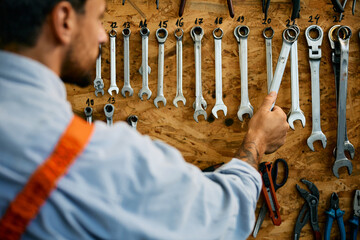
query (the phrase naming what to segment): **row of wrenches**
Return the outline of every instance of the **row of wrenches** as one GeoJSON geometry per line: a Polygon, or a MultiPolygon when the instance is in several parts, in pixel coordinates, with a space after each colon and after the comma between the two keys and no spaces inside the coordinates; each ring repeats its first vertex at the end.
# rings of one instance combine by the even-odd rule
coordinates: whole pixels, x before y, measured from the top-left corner
{"type": "MultiPolygon", "coordinates": [[[[337,145],[333,152],[336,159],[332,169],[334,175],[339,178],[338,170],[342,167],[347,167],[349,175],[352,173],[352,164],[345,154],[346,150],[353,160],[355,151],[353,146],[348,139],[347,133],[346,120],[347,79],[348,78],[349,46],[350,38],[352,33],[350,27],[336,25],[331,28],[328,35],[332,51],[332,60],[335,76],[335,84],[337,103],[338,122],[337,135],[337,145]]],[[[301,120],[305,126],[305,118],[299,107],[298,75],[297,48],[296,44],[300,31],[297,26],[291,26],[283,32],[283,44],[273,78],[269,79],[271,77],[272,65],[270,67],[271,57],[267,58],[268,64],[267,64],[269,92],[274,90],[278,93],[288,57],[291,51],[291,82],[292,106],[288,117],[289,125],[294,119],[301,120]],[[296,116],[289,120],[292,115],[296,116]]],[[[305,35],[309,49],[309,59],[311,75],[312,107],[312,132],[307,141],[309,148],[314,151],[313,142],[320,140],[325,149],[327,140],[321,129],[320,106],[320,79],[321,47],[323,36],[323,31],[318,25],[313,25],[306,28],[305,35]],[[312,32],[316,37],[311,37],[312,32]]],[[[271,41],[263,32],[267,43],[271,48],[271,41]]],[[[272,55],[268,51],[267,55],[272,55]]]]}
{"type": "MultiPolygon", "coordinates": [[[[239,46],[240,69],[241,75],[241,103],[237,115],[240,120],[243,121],[243,116],[247,113],[251,119],[253,112],[253,108],[250,103],[248,95],[247,62],[247,38],[250,31],[247,26],[239,26],[234,29],[234,34],[239,46]]],[[[190,34],[194,42],[195,62],[195,77],[196,81],[195,85],[194,119],[198,123],[198,116],[203,115],[207,120],[207,112],[206,114],[207,103],[202,94],[201,65],[201,41],[204,35],[204,31],[199,25],[191,29],[190,34]]],[[[223,35],[223,30],[217,27],[213,32],[215,44],[215,74],[216,102],[212,112],[215,117],[218,118],[217,112],[222,110],[226,117],[227,109],[222,99],[222,64],[221,43],[223,35]]],[[[158,79],[157,96],[154,101],[154,105],[158,108],[158,103],[161,102],[166,106],[166,99],[163,92],[164,68],[164,45],[169,32],[164,28],[159,28],[156,32],[156,37],[159,43],[158,66],[158,79]]],[[[151,72],[151,68],[148,64],[148,38],[151,31],[145,27],[140,30],[142,38],[142,64],[138,72],[142,75],[142,87],[138,95],[141,100],[143,100],[143,95],[147,94],[147,99],[150,99],[152,93],[148,85],[148,76],[151,72]]],[[[184,33],[182,28],[175,29],[177,63],[177,91],[176,96],[172,102],[177,108],[180,100],[185,106],[186,100],[183,94],[182,85],[182,41],[184,33]]],[[[124,39],[124,85],[120,93],[125,97],[127,92],[131,97],[134,92],[130,84],[129,44],[130,30],[126,28],[122,32],[124,39]]],[[[112,29],[109,33],[110,37],[110,86],[108,91],[111,96],[114,90],[118,94],[119,90],[116,84],[116,30],[112,29]]],[[[104,83],[101,77],[101,46],[99,46],[99,55],[96,64],[96,77],[94,81],[95,93],[96,97],[100,93],[104,96],[104,83]]]]}

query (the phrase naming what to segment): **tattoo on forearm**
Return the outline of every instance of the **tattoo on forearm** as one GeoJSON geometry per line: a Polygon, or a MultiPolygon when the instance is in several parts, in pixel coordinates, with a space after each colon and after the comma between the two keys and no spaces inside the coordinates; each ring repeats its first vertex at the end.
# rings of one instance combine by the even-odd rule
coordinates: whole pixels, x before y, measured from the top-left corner
{"type": "Polygon", "coordinates": [[[237,155],[238,155],[239,158],[250,163],[251,164],[257,165],[257,160],[260,156],[255,142],[246,142],[244,141],[241,146],[237,155]],[[256,156],[253,154],[256,153],[256,156]]]}

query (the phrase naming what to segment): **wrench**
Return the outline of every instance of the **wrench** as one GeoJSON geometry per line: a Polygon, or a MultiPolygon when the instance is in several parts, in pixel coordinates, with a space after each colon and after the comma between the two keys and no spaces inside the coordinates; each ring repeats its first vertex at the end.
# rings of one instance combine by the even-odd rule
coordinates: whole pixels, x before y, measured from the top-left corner
{"type": "Polygon", "coordinates": [[[130,115],[127,119],[128,124],[136,130],[137,126],[138,118],[136,115],[130,115]]]}
{"type": "Polygon", "coordinates": [[[87,106],[84,110],[84,111],[86,118],[87,122],[90,124],[92,124],[92,117],[93,109],[91,107],[87,106]]]}
{"type": "MultiPolygon", "coordinates": [[[[302,121],[301,122],[304,129],[306,123],[306,119],[303,112],[300,108],[299,97],[299,84],[298,63],[298,55],[297,40],[292,44],[290,53],[291,67],[291,91],[292,105],[289,113],[288,114],[288,122],[290,127],[294,130],[294,121],[298,120],[302,121]]],[[[298,26],[294,25],[293,27],[300,35],[300,30],[298,26]]]]}
{"type": "Polygon", "coordinates": [[[122,96],[125,97],[126,97],[126,92],[130,93],[129,94],[129,97],[133,96],[133,92],[134,92],[130,84],[130,66],[129,61],[130,57],[129,50],[129,38],[131,34],[131,32],[129,28],[124,28],[126,29],[123,29],[122,33],[124,40],[124,85],[121,91],[122,96]]]}
{"type": "MultiPolygon", "coordinates": [[[[338,96],[340,77],[340,52],[341,52],[340,48],[340,44],[337,38],[332,35],[340,26],[341,25],[334,25],[329,31],[328,36],[330,43],[330,44],[332,51],[332,61],[335,77],[336,98],[336,103],[338,108],[338,96]]],[[[351,159],[354,159],[355,153],[355,149],[354,147],[348,139],[347,130],[347,125],[345,121],[345,136],[344,149],[349,152],[351,159]]],[[[335,146],[333,153],[334,157],[336,157],[336,148],[335,146]]]]}
{"type": "Polygon", "coordinates": [[[164,97],[163,90],[164,69],[164,45],[166,41],[168,34],[167,30],[164,28],[159,28],[156,32],[156,37],[159,44],[158,61],[158,81],[157,92],[157,96],[154,100],[154,104],[158,109],[158,102],[163,102],[164,106],[166,106],[166,98],[164,97]]]}
{"type": "MultiPolygon", "coordinates": [[[[282,79],[291,48],[292,44],[297,40],[299,34],[295,29],[290,27],[291,28],[284,29],[282,39],[283,37],[283,42],[282,46],[273,78],[271,82],[270,90],[269,92],[275,91],[277,94],[279,91],[282,79]]],[[[272,109],[274,108],[275,102],[274,103],[271,108],[272,109]]]]}
{"type": "Polygon", "coordinates": [[[311,74],[311,81],[312,103],[312,132],[310,136],[307,140],[307,144],[312,151],[315,151],[313,144],[316,141],[321,140],[323,148],[326,148],[327,140],[321,129],[320,106],[320,81],[319,74],[321,59],[321,47],[323,36],[323,30],[319,26],[315,25],[311,25],[306,29],[305,34],[308,46],[309,46],[309,59],[311,74]],[[314,39],[310,35],[311,30],[317,31],[318,37],[314,39]]]}
{"type": "Polygon", "coordinates": [[[116,91],[116,95],[117,94],[119,93],[119,89],[116,84],[116,37],[117,33],[116,30],[113,29],[109,32],[110,38],[110,78],[111,82],[110,87],[108,90],[108,92],[112,97],[112,91],[116,91]]]}
{"type": "Polygon", "coordinates": [[[182,41],[184,32],[183,31],[181,28],[177,28],[175,31],[175,36],[177,41],[176,46],[177,66],[177,91],[176,96],[173,101],[173,103],[177,108],[178,106],[177,102],[182,101],[185,107],[186,101],[186,100],[184,96],[183,97],[182,80],[183,67],[182,65],[183,61],[182,54],[182,41]],[[179,32],[182,34],[178,35],[178,33],[179,32]]]}
{"type": "Polygon", "coordinates": [[[248,93],[248,79],[247,46],[247,38],[249,34],[250,31],[248,27],[239,25],[235,28],[234,33],[236,39],[238,43],[239,51],[240,72],[241,76],[241,102],[238,110],[237,115],[240,121],[243,121],[243,115],[248,114],[250,119],[253,115],[253,108],[251,104],[250,103],[248,93]]]}
{"type": "Polygon", "coordinates": [[[194,105],[195,111],[193,116],[195,121],[198,122],[198,116],[203,115],[206,121],[207,117],[207,113],[203,108],[204,101],[202,94],[202,89],[201,68],[201,41],[203,37],[204,33],[202,28],[200,26],[196,26],[191,29],[190,33],[192,38],[194,42],[195,62],[195,72],[196,72],[195,76],[196,82],[195,93],[196,97],[194,105]]]}
{"type": "Polygon", "coordinates": [[[337,36],[341,47],[340,66],[340,75],[338,101],[338,119],[337,138],[337,142],[336,159],[333,166],[333,173],[338,179],[339,177],[338,169],[342,167],[347,167],[348,173],[350,176],[352,172],[352,163],[346,156],[344,150],[345,134],[346,112],[347,90],[348,71],[349,53],[349,44],[352,33],[350,28],[346,26],[341,26],[337,31],[337,36]]]}
{"type": "Polygon", "coordinates": [[[218,118],[217,111],[222,110],[225,117],[227,114],[227,108],[223,101],[222,96],[222,59],[221,46],[223,34],[223,30],[221,28],[217,28],[213,31],[213,35],[215,43],[215,81],[216,101],[215,105],[212,110],[212,114],[217,118],[218,118]],[[220,32],[220,36],[219,36],[215,33],[220,32]]]}
{"type": "Polygon", "coordinates": [[[112,104],[107,104],[104,106],[104,110],[107,121],[107,125],[110,126],[114,125],[113,124],[113,121],[114,107],[112,104]]]}
{"type": "Polygon", "coordinates": [[[98,96],[98,93],[102,93],[103,96],[104,94],[104,89],[103,91],[104,85],[104,84],[103,80],[101,76],[101,44],[99,44],[99,53],[98,57],[96,61],[96,77],[94,81],[95,95],[98,96]]]}
{"type": "Polygon", "coordinates": [[[265,39],[266,50],[266,54],[267,72],[267,84],[268,94],[270,89],[272,78],[273,78],[273,74],[272,55],[272,39],[274,35],[274,31],[272,27],[268,27],[263,30],[263,35],[265,39]],[[269,31],[271,32],[270,36],[269,37],[266,33],[269,31]]]}
{"type": "Polygon", "coordinates": [[[152,93],[148,86],[148,74],[152,73],[151,72],[151,68],[148,64],[148,37],[150,33],[149,29],[145,27],[144,27],[140,29],[140,33],[142,37],[142,64],[139,70],[139,72],[142,76],[142,88],[139,93],[138,95],[141,100],[143,100],[143,95],[147,93],[147,100],[151,98],[152,93]]]}

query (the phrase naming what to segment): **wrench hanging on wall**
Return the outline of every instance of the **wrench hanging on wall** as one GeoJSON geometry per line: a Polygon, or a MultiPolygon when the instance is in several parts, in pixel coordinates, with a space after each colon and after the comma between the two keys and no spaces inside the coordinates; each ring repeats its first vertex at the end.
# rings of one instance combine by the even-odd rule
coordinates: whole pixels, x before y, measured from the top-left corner
{"type": "Polygon", "coordinates": [[[312,151],[315,151],[313,144],[316,140],[317,141],[321,140],[323,148],[326,148],[327,139],[321,129],[320,104],[320,66],[322,54],[321,50],[321,46],[323,37],[323,30],[319,26],[315,25],[311,25],[306,29],[305,34],[308,46],[309,46],[309,58],[311,77],[312,106],[312,132],[310,136],[307,140],[307,144],[312,151]],[[310,34],[310,31],[313,31],[317,33],[317,37],[313,38],[310,34]]]}
{"type": "MultiPolygon", "coordinates": [[[[301,122],[304,129],[306,123],[306,119],[303,112],[300,108],[299,87],[299,82],[298,61],[298,55],[297,40],[292,44],[290,53],[291,73],[291,95],[292,103],[290,111],[288,114],[288,122],[291,129],[295,130],[294,127],[294,121],[298,120],[302,121],[301,122]]],[[[290,27],[293,27],[300,35],[300,30],[298,26],[294,25],[290,27]]]]}
{"type": "Polygon", "coordinates": [[[143,100],[143,95],[147,93],[147,100],[149,100],[152,94],[152,93],[148,86],[148,76],[151,72],[151,68],[148,64],[148,37],[150,33],[149,29],[145,27],[141,28],[140,32],[142,39],[142,64],[139,70],[139,72],[142,76],[142,88],[139,92],[138,95],[141,100],[143,100]]]}
{"type": "Polygon", "coordinates": [[[183,56],[182,58],[183,51],[182,49],[183,45],[182,43],[184,32],[181,28],[177,28],[174,33],[176,40],[176,55],[177,75],[177,91],[176,96],[173,101],[173,103],[177,108],[178,106],[177,102],[182,101],[185,106],[186,104],[186,100],[183,94],[182,84],[183,78],[182,79],[183,69],[183,56]],[[180,35],[178,34],[180,31],[180,35]]]}
{"type": "Polygon", "coordinates": [[[158,109],[158,102],[163,102],[164,106],[166,106],[166,99],[164,96],[163,90],[164,70],[164,47],[168,34],[167,30],[164,28],[159,28],[156,32],[156,37],[159,44],[158,63],[158,79],[157,96],[154,100],[154,104],[158,109]]]}
{"type": "Polygon", "coordinates": [[[115,91],[117,95],[119,93],[119,89],[116,84],[116,37],[117,33],[116,30],[112,29],[109,33],[110,37],[110,83],[111,81],[110,86],[108,90],[108,92],[112,97],[112,91],[115,91]]]}
{"type": "Polygon", "coordinates": [[[215,43],[215,83],[216,101],[215,105],[212,110],[212,114],[217,118],[218,118],[217,112],[221,110],[223,111],[225,117],[227,114],[227,108],[223,101],[222,82],[222,52],[221,54],[222,49],[221,44],[223,35],[223,31],[221,28],[217,28],[213,31],[213,35],[215,43]],[[218,32],[220,32],[220,36],[218,36],[218,32]]]}
{"type": "Polygon", "coordinates": [[[272,39],[274,35],[274,30],[271,28],[273,27],[268,27],[263,30],[263,35],[265,39],[266,51],[266,55],[267,73],[267,85],[268,93],[269,93],[272,80],[273,76],[273,72],[272,55],[272,39]],[[270,31],[270,35],[266,34],[270,31]]]}
{"type": "Polygon", "coordinates": [[[95,95],[98,96],[98,93],[102,93],[100,94],[104,95],[104,84],[103,80],[101,76],[101,52],[102,54],[101,44],[99,44],[99,53],[98,57],[96,61],[96,77],[94,81],[95,95]]]}
{"type": "Polygon", "coordinates": [[[238,110],[237,115],[240,121],[243,121],[243,115],[247,114],[250,119],[253,115],[253,108],[250,102],[248,94],[248,65],[247,60],[248,62],[247,55],[247,38],[250,32],[250,29],[246,26],[240,26],[242,25],[235,27],[234,34],[236,39],[238,43],[239,51],[240,72],[241,78],[241,102],[238,110]]]}
{"type": "MultiPolygon", "coordinates": [[[[338,107],[339,90],[340,78],[340,64],[341,50],[340,43],[336,36],[333,36],[337,31],[340,27],[340,25],[334,25],[329,31],[328,36],[330,44],[331,49],[332,63],[334,71],[335,78],[336,100],[336,106],[338,107]]],[[[344,150],[347,151],[350,155],[351,159],[354,159],[355,153],[355,149],[353,145],[351,143],[348,138],[347,131],[347,125],[345,121],[345,135],[344,150]]],[[[333,153],[335,157],[336,155],[336,147],[335,146],[333,153]]]]}
{"type": "Polygon", "coordinates": [[[194,110],[195,108],[194,116],[193,116],[195,121],[198,122],[198,116],[203,115],[206,121],[207,117],[207,112],[203,109],[205,108],[206,110],[207,104],[202,94],[202,89],[201,68],[201,41],[203,37],[204,33],[203,29],[199,26],[196,26],[191,29],[190,33],[192,38],[194,42],[195,64],[195,103],[193,104],[194,110]]]}
{"type": "Polygon", "coordinates": [[[123,97],[126,97],[126,92],[130,93],[129,94],[129,97],[132,96],[134,91],[133,90],[130,84],[130,63],[129,42],[129,38],[131,34],[131,32],[129,28],[125,28],[122,32],[122,33],[124,40],[124,85],[121,91],[123,97]]]}
{"type": "Polygon", "coordinates": [[[337,37],[340,44],[340,79],[338,89],[337,109],[338,115],[337,140],[336,155],[336,159],[333,166],[333,174],[339,179],[339,174],[338,170],[342,167],[346,167],[350,176],[352,172],[352,162],[346,157],[344,145],[345,141],[346,119],[346,112],[347,90],[348,73],[349,55],[349,46],[350,40],[352,33],[351,29],[347,26],[342,26],[337,29],[337,37]]]}

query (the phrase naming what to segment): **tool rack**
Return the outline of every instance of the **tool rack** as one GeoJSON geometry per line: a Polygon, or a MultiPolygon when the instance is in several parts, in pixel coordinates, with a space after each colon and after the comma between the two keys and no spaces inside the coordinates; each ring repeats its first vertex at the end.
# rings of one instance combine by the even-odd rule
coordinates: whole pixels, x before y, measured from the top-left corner
{"type": "MultiPolygon", "coordinates": [[[[140,133],[149,135],[154,139],[159,139],[179,149],[186,160],[202,169],[217,163],[231,160],[241,143],[247,130],[249,118],[241,123],[236,115],[240,102],[240,76],[238,46],[233,34],[234,28],[239,25],[246,25],[251,29],[248,41],[248,67],[249,95],[251,103],[256,111],[267,93],[265,44],[262,32],[265,27],[271,26],[275,31],[273,42],[273,64],[275,69],[282,43],[281,33],[291,23],[290,19],[292,8],[291,0],[271,2],[267,21],[263,20],[260,0],[233,1],[235,17],[231,18],[225,1],[216,0],[188,1],[182,18],[178,17],[180,1],[160,0],[157,11],[155,1],[135,0],[127,0],[123,6],[121,0],[107,0],[107,11],[102,23],[108,33],[114,26],[120,33],[124,27],[130,27],[132,33],[130,37],[130,74],[134,95],[124,98],[121,94],[110,96],[107,92],[110,82],[110,66],[109,43],[102,46],[102,76],[105,86],[105,95],[95,96],[93,85],[83,89],[67,84],[68,98],[76,114],[84,117],[84,108],[88,105],[92,107],[94,120],[106,121],[103,110],[104,104],[111,103],[115,106],[114,122],[126,120],[128,116],[134,114],[139,117],[137,129],[140,133]],[[211,110],[215,103],[215,56],[212,32],[216,27],[221,27],[224,32],[222,44],[223,88],[224,102],[229,109],[226,117],[219,111],[219,119],[209,117],[207,121],[200,117],[199,123],[194,122],[192,104],[195,99],[195,74],[193,41],[190,36],[190,28],[200,24],[205,33],[202,43],[202,80],[204,98],[208,103],[207,114],[211,116],[211,110]],[[165,47],[164,94],[168,101],[166,107],[155,108],[153,101],[156,96],[158,45],[155,35],[157,28],[166,26],[169,34],[165,47]],[[151,32],[149,38],[149,64],[152,70],[149,76],[149,86],[153,93],[150,100],[141,101],[137,95],[141,88],[142,78],[138,71],[141,65],[141,37],[139,31],[145,21],[151,32]],[[183,84],[184,94],[187,100],[186,106],[175,107],[172,102],[176,94],[176,40],[173,34],[177,27],[184,29],[183,48],[183,84]]],[[[344,220],[348,232],[348,220],[352,214],[352,204],[354,191],[360,187],[360,42],[358,33],[360,29],[360,6],[352,17],[350,3],[345,9],[344,19],[339,23],[339,14],[334,12],[330,0],[313,1],[309,0],[301,0],[300,18],[295,20],[301,31],[298,41],[300,96],[300,104],[307,120],[305,128],[297,121],[295,125],[295,131],[289,130],[286,144],[274,154],[264,156],[262,161],[273,161],[278,158],[285,158],[289,165],[289,179],[285,186],[277,192],[283,223],[275,227],[267,216],[256,239],[292,239],[296,218],[304,201],[294,188],[301,178],[305,178],[315,183],[320,190],[319,212],[320,231],[324,231],[326,216],[324,212],[328,207],[328,202],[332,192],[338,192],[341,208],[345,211],[344,220]],[[356,151],[353,163],[353,174],[349,176],[345,168],[340,169],[340,179],[336,178],[331,171],[334,160],[332,151],[336,144],[337,115],[336,110],[334,77],[331,61],[330,47],[327,38],[327,31],[335,24],[347,25],[354,31],[350,44],[347,114],[348,135],[356,151]],[[319,142],[315,143],[315,153],[309,149],[306,142],[311,133],[311,85],[307,46],[304,34],[306,27],[316,24],[323,28],[325,34],[322,46],[322,55],[320,71],[321,109],[322,129],[327,138],[327,146],[324,150],[319,142]]],[[[277,104],[287,113],[291,107],[290,88],[290,65],[288,61],[279,94],[277,104]]],[[[123,37],[119,34],[117,40],[117,83],[120,90],[123,84],[123,37]]],[[[312,231],[308,223],[301,232],[301,239],[312,239],[312,231]]],[[[338,228],[333,227],[332,237],[339,237],[338,228]]]]}

